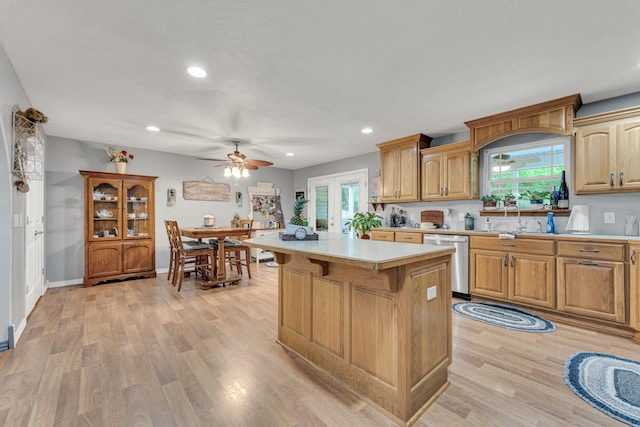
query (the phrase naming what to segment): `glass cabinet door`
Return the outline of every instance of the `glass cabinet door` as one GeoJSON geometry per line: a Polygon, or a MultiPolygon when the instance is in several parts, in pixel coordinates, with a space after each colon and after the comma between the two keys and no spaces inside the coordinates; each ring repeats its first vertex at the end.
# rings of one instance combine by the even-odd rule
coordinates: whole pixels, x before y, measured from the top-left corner
{"type": "Polygon", "coordinates": [[[132,238],[148,237],[150,228],[150,185],[145,182],[134,182],[128,181],[124,183],[124,197],[126,197],[125,210],[126,226],[125,235],[127,239],[132,238]]]}
{"type": "Polygon", "coordinates": [[[120,239],[119,235],[121,228],[121,210],[122,196],[120,193],[121,185],[121,181],[95,178],[91,178],[90,181],[92,192],[87,198],[91,208],[92,215],[92,219],[89,223],[89,236],[90,240],[106,241],[120,239]]]}

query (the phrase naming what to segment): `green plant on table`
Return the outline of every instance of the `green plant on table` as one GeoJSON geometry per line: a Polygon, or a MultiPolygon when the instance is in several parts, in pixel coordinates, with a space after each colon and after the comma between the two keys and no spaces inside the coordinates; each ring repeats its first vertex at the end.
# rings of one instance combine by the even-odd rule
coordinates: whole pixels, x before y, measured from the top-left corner
{"type": "Polygon", "coordinates": [[[345,225],[349,231],[355,231],[360,236],[366,234],[373,228],[382,226],[382,217],[374,212],[359,212],[354,214],[353,218],[345,222],[345,225]]]}

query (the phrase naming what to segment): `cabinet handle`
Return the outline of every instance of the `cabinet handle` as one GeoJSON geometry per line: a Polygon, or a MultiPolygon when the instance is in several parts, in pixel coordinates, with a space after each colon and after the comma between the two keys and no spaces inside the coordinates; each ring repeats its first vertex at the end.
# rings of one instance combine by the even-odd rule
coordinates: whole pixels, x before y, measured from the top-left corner
{"type": "Polygon", "coordinates": [[[448,187],[445,187],[445,196],[448,195],[448,187]]]}
{"type": "Polygon", "coordinates": [[[516,247],[516,244],[512,243],[513,244],[508,244],[504,243],[502,244],[501,245],[501,246],[510,247],[516,247]]]}
{"type": "Polygon", "coordinates": [[[614,175],[612,172],[610,175],[610,187],[614,188],[613,187],[615,186],[614,181],[614,175]]]}
{"type": "Polygon", "coordinates": [[[630,257],[632,265],[636,265],[636,249],[632,250],[631,257],[630,257]]]}
{"type": "Polygon", "coordinates": [[[504,267],[507,267],[508,265],[508,257],[506,253],[503,258],[504,262],[504,267]]]}
{"type": "Polygon", "coordinates": [[[579,259],[578,264],[587,265],[598,265],[598,263],[593,261],[586,261],[580,260],[579,259]]]}
{"type": "Polygon", "coordinates": [[[623,185],[623,178],[624,174],[625,173],[621,172],[619,174],[619,187],[623,187],[624,183],[623,185]]]}
{"type": "Polygon", "coordinates": [[[443,187],[440,187],[440,196],[441,196],[445,195],[443,193],[443,187]]]}
{"type": "Polygon", "coordinates": [[[512,269],[514,266],[515,260],[515,256],[511,256],[511,260],[510,265],[512,269]]]}
{"type": "Polygon", "coordinates": [[[588,253],[598,253],[601,251],[598,249],[579,249],[579,252],[588,253]]]}

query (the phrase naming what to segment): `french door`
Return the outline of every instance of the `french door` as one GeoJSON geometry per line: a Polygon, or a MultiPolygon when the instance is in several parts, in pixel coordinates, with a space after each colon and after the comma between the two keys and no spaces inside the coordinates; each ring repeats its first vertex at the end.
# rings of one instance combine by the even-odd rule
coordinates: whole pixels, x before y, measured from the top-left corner
{"type": "Polygon", "coordinates": [[[352,217],[354,213],[367,210],[368,192],[367,194],[368,169],[363,169],[343,173],[311,178],[308,179],[309,208],[309,224],[313,226],[316,232],[334,232],[348,234],[344,223],[352,217]]]}

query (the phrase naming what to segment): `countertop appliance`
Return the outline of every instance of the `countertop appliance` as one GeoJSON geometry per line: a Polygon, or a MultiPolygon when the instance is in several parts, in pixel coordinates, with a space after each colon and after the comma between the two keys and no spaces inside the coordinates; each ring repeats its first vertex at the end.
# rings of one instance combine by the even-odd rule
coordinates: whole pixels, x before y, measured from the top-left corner
{"type": "Polygon", "coordinates": [[[424,234],[424,244],[429,244],[433,245],[454,247],[456,251],[452,256],[451,266],[452,274],[452,293],[454,297],[470,300],[469,285],[469,249],[468,236],[460,235],[430,234],[424,234]]]}

